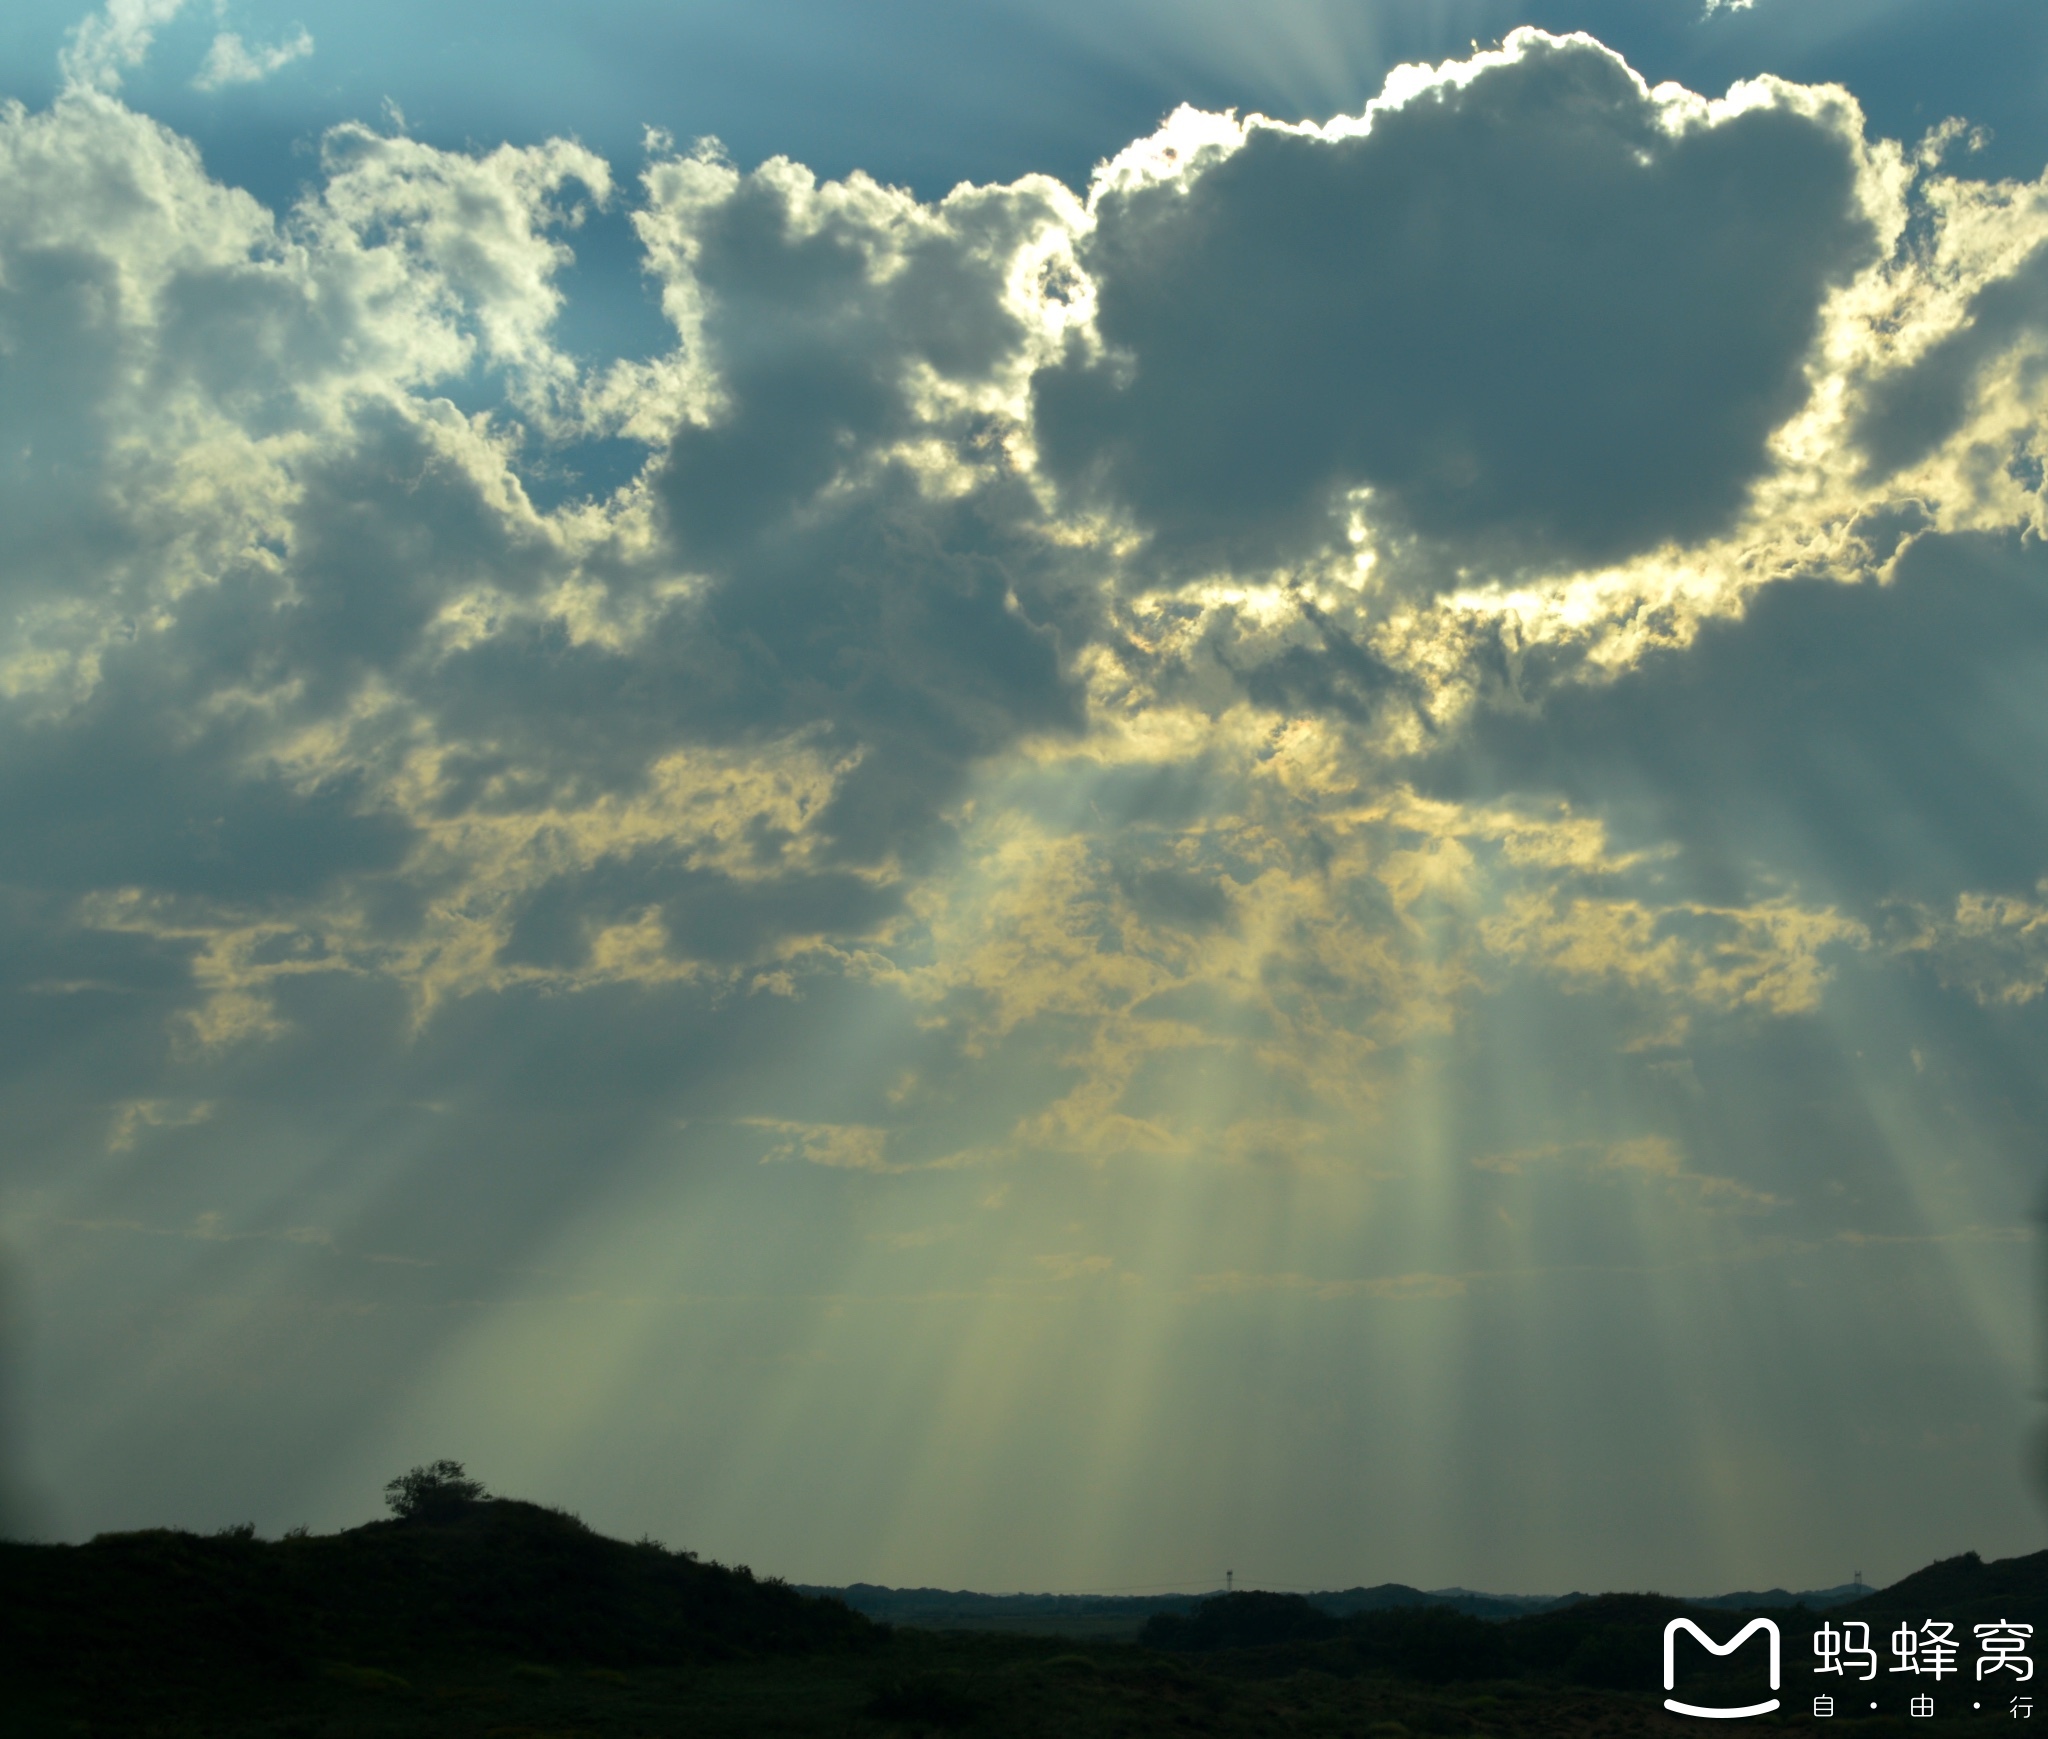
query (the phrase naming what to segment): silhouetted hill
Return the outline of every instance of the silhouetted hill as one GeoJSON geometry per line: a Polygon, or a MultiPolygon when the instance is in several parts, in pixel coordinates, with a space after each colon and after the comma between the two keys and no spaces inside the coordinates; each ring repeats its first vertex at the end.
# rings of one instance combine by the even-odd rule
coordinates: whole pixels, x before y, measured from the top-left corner
{"type": "Polygon", "coordinates": [[[1190,1614],[1159,1613],[1147,1622],[1139,1640],[1144,1646],[1183,1652],[1207,1652],[1322,1639],[1337,1634],[1341,1623],[1299,1595],[1250,1591],[1228,1593],[1201,1602],[1190,1614]]]}
{"type": "Polygon", "coordinates": [[[170,1530],[104,1535],[83,1546],[0,1544],[0,1679],[26,1672],[94,1680],[195,1680],[242,1673],[292,1678],[333,1662],[402,1670],[420,1662],[487,1657],[619,1667],[709,1661],[762,1653],[796,1653],[870,1641],[875,1627],[841,1605],[649,1543],[633,1545],[600,1536],[569,1515],[524,1502],[484,1499],[430,1519],[378,1522],[337,1534],[264,1541],[233,1533],[204,1537],[170,1530]]]}
{"type": "Polygon", "coordinates": [[[1833,1609],[1829,1617],[1858,1619],[1901,1618],[1917,1622],[1930,1617],[1972,1622],[2026,1617],[2018,1608],[2048,1608],[2048,1550],[2034,1554],[1985,1563],[1974,1551],[1930,1565],[1881,1590],[1833,1609]]]}
{"type": "MultiPolygon", "coordinates": [[[[1194,1593],[1138,1595],[1044,1594],[994,1594],[924,1587],[903,1589],[856,1582],[842,1587],[800,1585],[802,1592],[836,1598],[873,1620],[936,1630],[976,1630],[1023,1634],[1049,1634],[1101,1640],[1134,1640],[1156,1614],[1188,1614],[1209,1595],[1194,1593]]],[[[1557,1597],[1494,1596],[1461,1589],[1428,1591],[1390,1583],[1303,1595],[1310,1606],[1336,1619],[1389,1608],[1440,1607],[1490,1620],[1503,1620],[1560,1605],[1557,1597]]]]}
{"type": "MultiPolygon", "coordinates": [[[[1369,1733],[1387,1739],[1680,1739],[1690,1728],[1663,1711],[1662,1630],[1674,1615],[1696,1614],[1711,1637],[1731,1638],[1747,1615],[1647,1594],[1573,1595],[1504,1621],[1459,1608],[1469,1590],[1417,1591],[1395,1583],[1347,1591],[1356,1609],[1333,1615],[1316,1596],[1255,1592],[1222,1596],[1151,1614],[1150,1648],[871,1624],[840,1604],[659,1547],[604,1539],[563,1513],[505,1500],[446,1503],[446,1480],[411,1519],[267,1543],[241,1532],[205,1537],[165,1530],[102,1537],[84,1546],[0,1546],[0,1724],[8,1739],[92,1733],[254,1739],[346,1734],[351,1739],[463,1739],[573,1733],[604,1739],[683,1731],[703,1739],[952,1733],[1007,1739],[1133,1739],[1203,1730],[1224,1739],[1266,1739],[1275,1732],[1369,1733]]],[[[1893,1676],[1888,1658],[1867,1679],[1817,1674],[1811,1631],[1852,1611],[1780,1607],[1767,1593],[1783,1642],[1783,1710],[1798,1718],[1825,1693],[1865,1739],[1916,1739],[1906,1698],[1932,1692],[1940,1720],[2002,1718],[2033,1685],[2019,1674],[1988,1680],[1961,1662],[1945,1680],[1893,1676]]],[[[2048,1640],[2048,1553],[1988,1565],[1971,1555],[1934,1565],[1855,1604],[1882,1652],[1894,1621],[2013,1619],[2048,1640]]],[[[1757,1698],[1767,1649],[1759,1638],[1723,1659],[1688,1640],[1678,1661],[1676,1695],[1725,1709],[1757,1698]]],[[[911,1589],[902,1598],[1090,1608],[1117,1596],[968,1596],[911,1589]]]]}
{"type": "Polygon", "coordinates": [[[1689,1605],[1729,1611],[1765,1611],[1803,1606],[1811,1611],[1820,1611],[1863,1598],[1872,1591],[1865,1584],[1845,1584],[1828,1589],[1793,1592],[1782,1588],[1743,1591],[1710,1597],[1686,1597],[1689,1605]]]}
{"type": "MultiPolygon", "coordinates": [[[[873,1620],[937,1630],[980,1630],[1030,1634],[1060,1634],[1104,1640],[1136,1639],[1155,1614],[1188,1614],[1213,1594],[1175,1593],[1145,1595],[988,1593],[927,1587],[903,1588],[856,1583],[844,1586],[799,1585],[801,1592],[837,1599],[873,1620]]],[[[1558,1596],[1495,1595],[1461,1588],[1424,1590],[1405,1584],[1385,1583],[1302,1594],[1310,1606],[1334,1618],[1401,1609],[1443,1609],[1495,1623],[1560,1609],[1590,1597],[1576,1593],[1558,1596]]],[[[1730,1611],[1806,1608],[1817,1612],[1865,1597],[1871,1590],[1854,1584],[1814,1591],[1747,1591],[1687,1600],[1689,1606],[1730,1611]]]]}
{"type": "Polygon", "coordinates": [[[1671,1618],[1698,1610],[1695,1604],[1655,1594],[1619,1593],[1579,1599],[1553,1610],[1498,1626],[1513,1672],[1580,1685],[1617,1689],[1651,1690],[1659,1673],[1663,1630],[1671,1618]]]}
{"type": "Polygon", "coordinates": [[[1544,1610],[1580,1596],[1544,1597],[1490,1595],[1460,1588],[1426,1591],[1402,1584],[1387,1583],[1370,1587],[1355,1587],[1343,1591],[1309,1593],[1305,1598],[1322,1611],[1341,1618],[1360,1612],[1405,1607],[1439,1607],[1485,1619],[1504,1620],[1544,1610]]]}
{"type": "Polygon", "coordinates": [[[1512,1651],[1505,1645],[1506,1627],[1445,1604],[1391,1607],[1355,1615],[1344,1624],[1341,1647],[1348,1663],[1355,1669],[1433,1684],[1503,1677],[1511,1671],[1512,1651]]]}
{"type": "Polygon", "coordinates": [[[1657,1662],[1663,1624],[1686,1609],[1684,1603],[1649,1594],[1570,1598],[1548,1611],[1492,1623],[1444,1603],[1395,1602],[1336,1620],[1300,1595],[1232,1594],[1205,1601],[1187,1616],[1159,1615],[1148,1622],[1140,1640],[1147,1646],[1192,1654],[1237,1649],[1310,1648],[1314,1658],[1300,1661],[1330,1670],[1375,1672],[1430,1683],[1526,1677],[1613,1688],[1643,1688],[1647,1663],[1657,1662]]]}
{"type": "MultiPolygon", "coordinates": [[[[1887,1626],[1898,1620],[1916,1629],[1930,1620],[1952,1623],[1962,1653],[1945,1686],[1928,1679],[1927,1685],[1957,1699],[1967,1679],[1971,1709],[2008,1684],[1982,1687],[1974,1671],[1978,1651],[1970,1627],[1991,1619],[2030,1624],[2048,1641],[2048,1552],[1986,1564],[1973,1553],[1932,1565],[1883,1590],[1816,1609],[1780,1589],[1747,1597],[1751,1604],[1730,1610],[1740,1595],[1702,1603],[1649,1594],[1572,1595],[1541,1611],[1491,1623],[1440,1601],[1420,1601],[1398,1584],[1367,1592],[1381,1603],[1332,1619],[1319,1597],[1237,1594],[1206,1599],[1185,1615],[1161,1614],[1148,1620],[1140,1639],[1148,1647],[1184,1654],[1234,1657],[1229,1670],[1269,1675],[1309,1668],[1342,1675],[1363,1672],[1434,1685],[1504,1681],[1660,1695],[1663,1630],[1674,1617],[1692,1616],[1716,1636],[1760,1610],[1773,1616],[1780,1630],[1787,1707],[1822,1693],[1848,1698],[1847,1678],[1816,1673],[1815,1628],[1846,1619],[1871,1619],[1880,1658],[1871,1693],[1888,1709],[1922,1685],[1892,1677],[1887,1626]]],[[[1722,1661],[1689,1644],[1680,1660],[1687,1681],[1710,1690],[1755,1677],[1758,1643],[1743,1656],[1722,1661]]]]}
{"type": "Polygon", "coordinates": [[[1186,1612],[1204,1596],[1191,1593],[1137,1596],[1080,1594],[994,1594],[926,1587],[896,1588],[856,1582],[844,1587],[798,1585],[800,1592],[836,1599],[873,1620],[938,1628],[973,1628],[975,1620],[1069,1615],[1130,1617],[1134,1624],[1155,1612],[1186,1612]]]}
{"type": "Polygon", "coordinates": [[[1064,1636],[1089,1641],[1132,1641],[1153,1613],[1190,1611],[1202,1596],[1193,1593],[1146,1596],[1038,1594],[991,1594],[933,1588],[891,1588],[859,1582],[842,1588],[798,1585],[801,1592],[837,1599],[876,1622],[935,1631],[968,1631],[1015,1635],[1064,1636]]]}

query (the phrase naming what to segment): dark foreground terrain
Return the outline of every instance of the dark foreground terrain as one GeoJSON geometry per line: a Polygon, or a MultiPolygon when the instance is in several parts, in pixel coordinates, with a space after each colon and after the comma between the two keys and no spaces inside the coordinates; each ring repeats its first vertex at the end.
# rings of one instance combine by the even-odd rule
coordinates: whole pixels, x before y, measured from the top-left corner
{"type": "MultiPolygon", "coordinates": [[[[1405,1607],[1334,1615],[1293,1596],[1241,1593],[1154,1617],[1137,1644],[890,1627],[751,1573],[593,1534],[573,1518],[528,1504],[491,1499],[333,1535],[269,1540],[160,1531],[102,1537],[85,1546],[0,1545],[0,1731],[10,1735],[487,1735],[502,1739],[676,1735],[1355,1735],[1362,1739],[1542,1739],[1554,1735],[1703,1734],[1703,1725],[1662,1711],[1661,1639],[1668,1618],[1691,1611],[1716,1638],[1732,1637],[1741,1616],[1647,1595],[1606,1595],[1499,1622],[1451,1609],[1405,1607]]],[[[1907,1690],[1938,1691],[1936,1724],[2015,1722],[2014,1696],[2034,1688],[2011,1670],[1977,1682],[1966,1650],[1959,1671],[1934,1681],[1891,1675],[1887,1655],[1868,1687],[1810,1673],[1813,1627],[1860,1617],[1880,1640],[1900,1621],[1953,1620],[1964,1638],[1979,1617],[2034,1622],[2048,1595],[2048,1553],[1990,1564],[1957,1558],[1826,1614],[1778,1608],[1785,1649],[1783,1711],[1755,1722],[1713,1722],[1708,1733],[1811,1724],[1814,1693],[1837,1693],[1863,1739],[1928,1728],[1905,1714],[1907,1690]]],[[[1759,1663],[1689,1652],[1677,1694],[1730,1704],[1755,1695],[1759,1663]]]]}

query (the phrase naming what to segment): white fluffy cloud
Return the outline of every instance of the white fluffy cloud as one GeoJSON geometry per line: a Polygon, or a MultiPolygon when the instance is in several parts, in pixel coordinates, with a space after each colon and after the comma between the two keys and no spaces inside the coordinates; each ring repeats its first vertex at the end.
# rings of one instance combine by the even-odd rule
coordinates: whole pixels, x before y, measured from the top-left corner
{"type": "Polygon", "coordinates": [[[301,27],[292,38],[269,45],[248,45],[238,33],[224,32],[217,34],[193,83],[196,89],[210,91],[240,84],[256,83],[293,62],[311,55],[315,47],[311,34],[301,27]]]}
{"type": "Polygon", "coordinates": [[[120,89],[125,74],[142,65],[153,45],[157,30],[183,11],[187,0],[110,0],[102,9],[87,16],[69,33],[59,66],[68,85],[77,88],[110,92],[120,89]]]}

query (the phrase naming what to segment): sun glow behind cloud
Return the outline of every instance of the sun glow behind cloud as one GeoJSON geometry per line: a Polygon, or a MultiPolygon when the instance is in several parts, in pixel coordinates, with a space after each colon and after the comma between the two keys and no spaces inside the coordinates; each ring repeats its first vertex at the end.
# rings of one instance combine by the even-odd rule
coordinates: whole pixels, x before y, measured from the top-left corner
{"type": "Polygon", "coordinates": [[[1896,1568],[2014,1517],[2026,1194],[2044,1016],[2040,831],[2042,189],[1955,174],[1968,139],[1870,140],[1849,94],[1759,79],[1717,101],[1646,83],[1592,40],[1521,33],[1464,63],[1404,70],[1363,116],[1309,127],[1182,110],[1076,193],[1042,176],[938,200],[655,139],[636,181],[570,141],[456,154],[360,124],[334,130],[301,202],[272,213],[114,93],[158,11],[109,12],[53,106],[0,117],[0,504],[14,529],[0,650],[0,788],[20,826],[0,851],[11,1119],[28,1134],[0,1201],[51,1324],[38,1439],[68,1527],[157,1521],[182,1492],[339,1520],[387,1463],[452,1449],[493,1479],[800,1577],[1100,1587],[1256,1562],[1270,1579],[1518,1585],[1830,1579],[1882,1509],[1896,1568]],[[624,205],[676,342],[646,359],[580,358],[557,331],[581,227],[624,205]],[[616,490],[553,486],[616,443],[645,456],[616,490]]]}

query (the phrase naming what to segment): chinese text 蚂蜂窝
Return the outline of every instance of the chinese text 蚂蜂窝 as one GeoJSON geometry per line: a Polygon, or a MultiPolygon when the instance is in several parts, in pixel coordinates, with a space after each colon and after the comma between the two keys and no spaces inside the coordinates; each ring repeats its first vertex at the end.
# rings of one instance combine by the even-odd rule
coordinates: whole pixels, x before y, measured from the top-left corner
{"type": "MultiPolygon", "coordinates": [[[[1895,1663],[1890,1672],[1925,1674],[1937,1679],[1958,1672],[1962,1647],[1957,1640],[1955,1623],[1929,1620],[1917,1628],[1902,1622],[1889,1638],[1895,1663]]],[[[1812,1635],[1817,1674],[1833,1673],[1849,1676],[1851,1667],[1865,1668],[1858,1676],[1867,1682],[1878,1677],[1878,1659],[1868,1622],[1846,1620],[1839,1626],[1824,1622],[1812,1635]]],[[[2031,1680],[2035,1666],[2027,1652],[2033,1625],[2002,1620],[1973,1626],[1978,1648],[1974,1676],[1979,1681],[1994,1673],[2009,1672],[2020,1682],[2031,1680]]]]}

